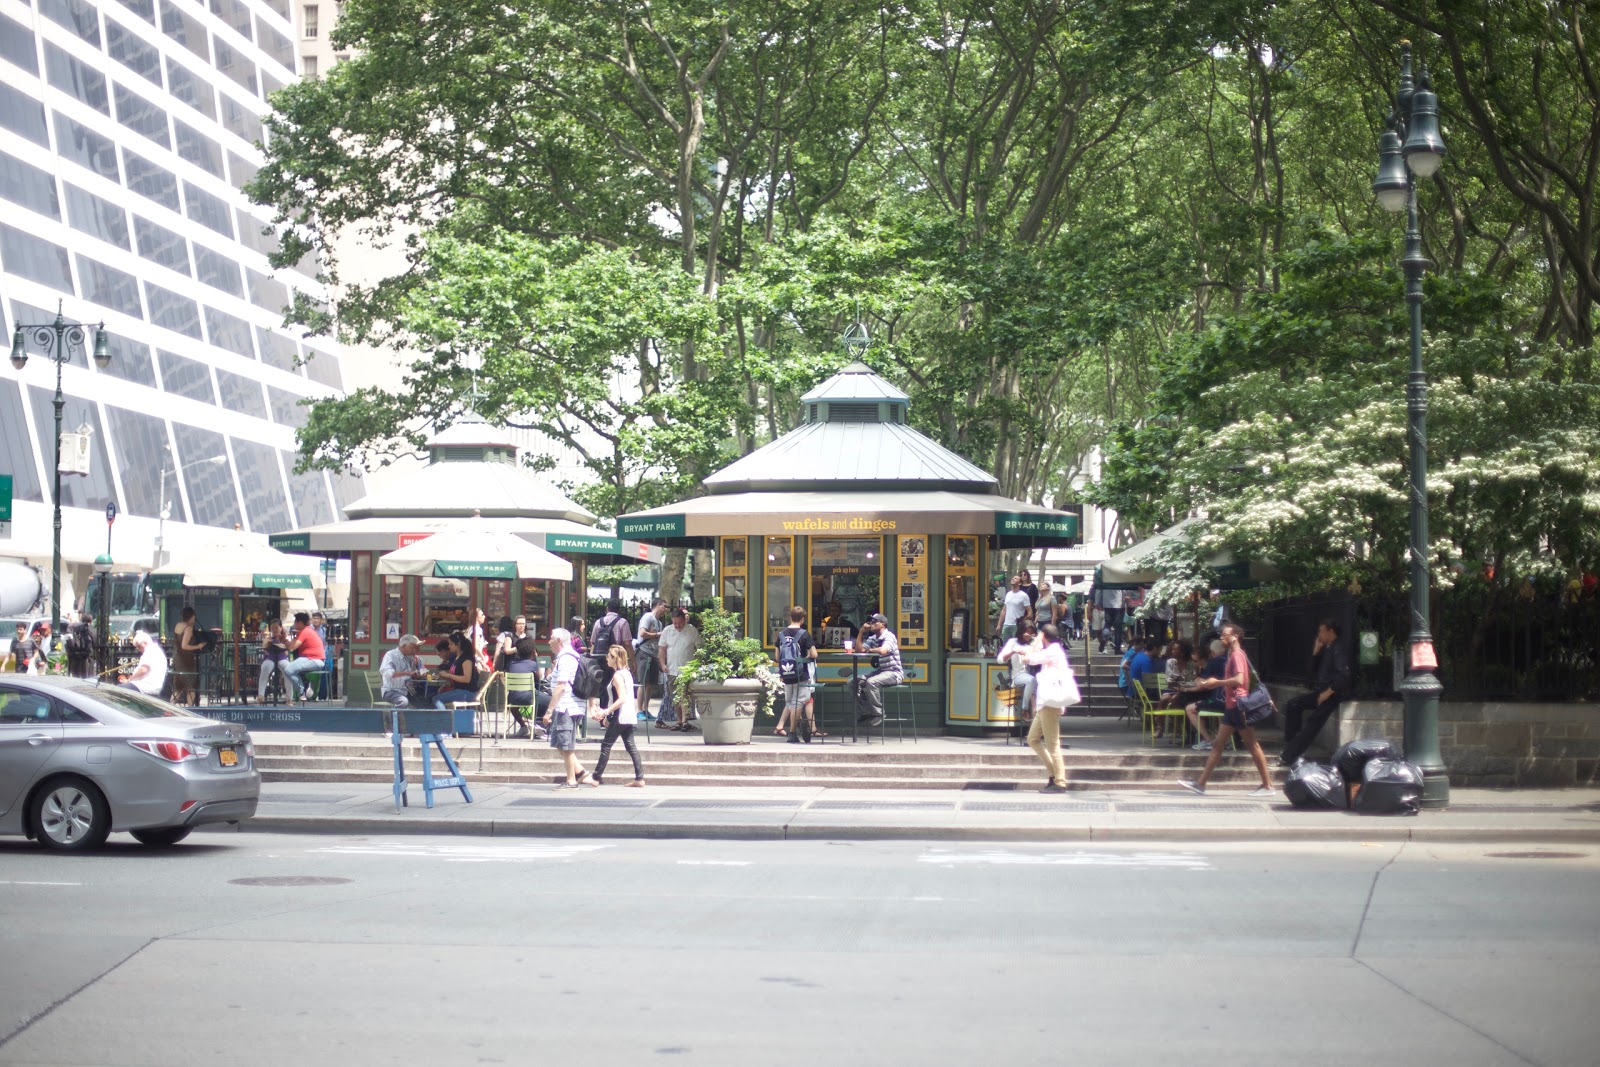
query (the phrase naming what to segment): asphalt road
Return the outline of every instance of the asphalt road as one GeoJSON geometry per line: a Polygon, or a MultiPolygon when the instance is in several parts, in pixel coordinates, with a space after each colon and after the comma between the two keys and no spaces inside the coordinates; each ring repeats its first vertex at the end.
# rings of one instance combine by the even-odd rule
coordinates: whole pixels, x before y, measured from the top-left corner
{"type": "Polygon", "coordinates": [[[118,842],[100,855],[57,858],[16,840],[0,841],[0,1064],[475,1064],[479,1063],[892,1064],[1594,1064],[1600,1043],[1600,849],[1569,847],[1331,843],[1206,846],[544,840],[203,834],[166,853],[118,842]]]}

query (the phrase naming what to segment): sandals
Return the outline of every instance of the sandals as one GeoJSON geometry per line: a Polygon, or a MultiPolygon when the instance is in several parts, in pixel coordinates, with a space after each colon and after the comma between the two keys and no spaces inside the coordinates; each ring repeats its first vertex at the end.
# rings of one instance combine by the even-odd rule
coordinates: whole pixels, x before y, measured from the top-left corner
{"type": "Polygon", "coordinates": [[[782,737],[782,736],[786,736],[786,731],[782,727],[778,727],[774,729],[774,735],[782,737]]]}

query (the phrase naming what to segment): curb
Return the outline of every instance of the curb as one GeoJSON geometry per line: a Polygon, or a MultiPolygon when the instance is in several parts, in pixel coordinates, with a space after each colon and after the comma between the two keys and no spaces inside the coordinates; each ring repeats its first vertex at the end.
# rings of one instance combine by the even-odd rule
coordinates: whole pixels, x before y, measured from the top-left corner
{"type": "Polygon", "coordinates": [[[401,836],[524,837],[684,840],[822,841],[909,840],[976,842],[1152,842],[1209,844],[1246,843],[1386,842],[1510,844],[1549,843],[1600,845],[1600,827],[1462,827],[1411,825],[1374,819],[1359,826],[1258,827],[1088,826],[1040,827],[944,826],[893,824],[871,825],[599,822],[595,821],[543,822],[456,818],[434,822],[396,817],[259,815],[231,827],[206,828],[211,832],[401,836]]]}

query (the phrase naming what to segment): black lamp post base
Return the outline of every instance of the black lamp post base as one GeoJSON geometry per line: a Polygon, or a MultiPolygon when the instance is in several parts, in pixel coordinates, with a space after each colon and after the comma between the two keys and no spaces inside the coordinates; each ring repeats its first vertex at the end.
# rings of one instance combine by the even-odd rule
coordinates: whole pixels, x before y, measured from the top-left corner
{"type": "Polygon", "coordinates": [[[1422,771],[1424,781],[1421,802],[1423,810],[1440,810],[1448,806],[1450,785],[1438,743],[1438,704],[1442,686],[1432,671],[1410,673],[1400,686],[1404,710],[1404,730],[1403,745],[1407,759],[1422,771]]]}

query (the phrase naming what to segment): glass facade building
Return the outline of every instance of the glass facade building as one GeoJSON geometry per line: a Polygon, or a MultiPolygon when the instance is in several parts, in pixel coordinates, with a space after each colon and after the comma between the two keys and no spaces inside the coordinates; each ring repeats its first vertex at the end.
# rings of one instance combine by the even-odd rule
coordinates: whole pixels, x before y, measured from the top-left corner
{"type": "MultiPolygon", "coordinates": [[[[107,502],[134,520],[159,516],[162,468],[167,468],[168,541],[179,523],[232,527],[266,533],[328,521],[342,504],[364,493],[358,478],[293,474],[295,432],[307,417],[303,401],[343,390],[340,355],[334,344],[282,328],[283,313],[295,290],[321,300],[315,261],[275,273],[266,262],[268,213],[249,204],[239,189],[258,169],[267,95],[297,77],[294,14],[286,0],[0,0],[0,314],[8,344],[18,323],[49,323],[59,306],[68,320],[107,325],[113,358],[103,372],[77,350],[63,369],[64,430],[92,430],[90,475],[63,478],[62,506],[94,512],[102,538],[107,502]]],[[[17,505],[51,505],[54,366],[48,358],[30,358],[24,370],[0,372],[0,473],[11,473],[17,505]]],[[[89,521],[87,515],[68,513],[63,526],[89,521]]],[[[0,541],[0,556],[22,553],[0,541]]]]}

